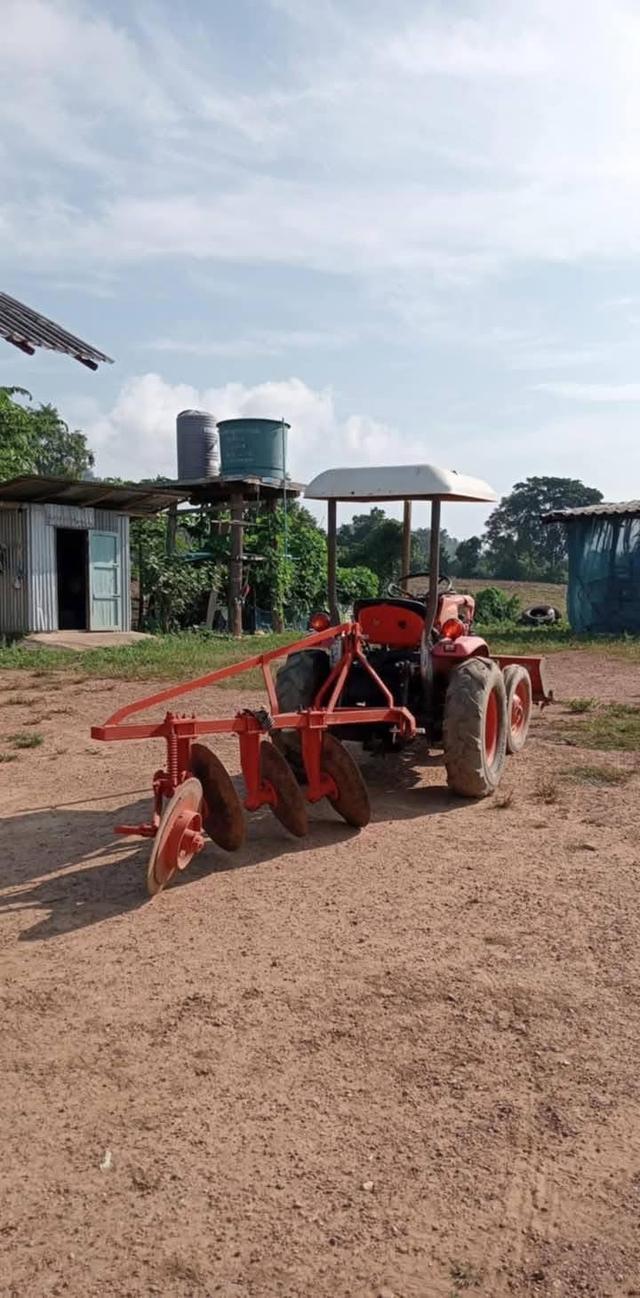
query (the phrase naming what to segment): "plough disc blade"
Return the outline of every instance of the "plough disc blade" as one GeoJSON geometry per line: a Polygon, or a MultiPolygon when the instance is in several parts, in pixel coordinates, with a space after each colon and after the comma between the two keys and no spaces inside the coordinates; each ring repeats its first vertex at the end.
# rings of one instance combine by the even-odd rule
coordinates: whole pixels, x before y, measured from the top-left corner
{"type": "Polygon", "coordinates": [[[309,830],[307,806],[295,776],[284,756],[270,741],[266,740],[260,744],[260,780],[270,783],[276,795],[276,804],[270,804],[271,811],[290,833],[297,837],[303,837],[309,830]]]}
{"type": "Polygon", "coordinates": [[[234,851],[240,848],[244,842],[246,830],[244,814],[241,801],[231,778],[222,762],[207,743],[198,741],[191,744],[189,764],[190,771],[202,784],[204,799],[202,812],[204,828],[213,842],[227,851],[234,851]]]}
{"type": "Polygon", "coordinates": [[[166,806],[155,837],[147,871],[147,886],[150,895],[155,895],[163,889],[177,871],[185,869],[193,857],[203,846],[201,807],[203,798],[203,789],[199,780],[190,777],[180,785],[166,806]]]}
{"type": "Polygon", "coordinates": [[[350,825],[356,828],[362,828],[370,822],[371,812],[368,791],[359,767],[343,744],[331,734],[326,733],[323,739],[321,763],[322,771],[332,778],[337,788],[337,797],[329,797],[330,803],[342,818],[350,825]]]}

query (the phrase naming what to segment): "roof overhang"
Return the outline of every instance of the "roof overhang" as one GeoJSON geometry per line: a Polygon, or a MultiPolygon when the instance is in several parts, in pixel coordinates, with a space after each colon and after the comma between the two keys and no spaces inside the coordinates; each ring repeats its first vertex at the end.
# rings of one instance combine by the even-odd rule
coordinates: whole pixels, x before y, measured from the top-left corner
{"type": "Polygon", "coordinates": [[[634,500],[625,502],[600,502],[595,505],[554,510],[542,515],[541,520],[543,524],[556,523],[564,523],[569,524],[574,521],[593,518],[617,516],[636,517],[640,516],[640,501],[634,500]]]}
{"type": "Polygon", "coordinates": [[[412,500],[443,500],[490,503],[497,501],[497,495],[489,485],[481,480],[431,465],[421,464],[377,467],[338,468],[325,471],[312,480],[305,490],[305,498],[364,502],[412,500]]]}
{"type": "Polygon", "coordinates": [[[98,480],[80,480],[63,477],[24,475],[0,483],[0,506],[40,503],[102,508],[135,516],[144,516],[158,513],[188,498],[188,492],[178,488],[166,487],[162,484],[112,484],[98,480]]]}
{"type": "Polygon", "coordinates": [[[0,336],[26,354],[33,355],[36,347],[40,347],[69,355],[90,369],[95,371],[100,363],[113,363],[109,356],[61,327],[54,321],[4,293],[0,293],[0,336]]]}

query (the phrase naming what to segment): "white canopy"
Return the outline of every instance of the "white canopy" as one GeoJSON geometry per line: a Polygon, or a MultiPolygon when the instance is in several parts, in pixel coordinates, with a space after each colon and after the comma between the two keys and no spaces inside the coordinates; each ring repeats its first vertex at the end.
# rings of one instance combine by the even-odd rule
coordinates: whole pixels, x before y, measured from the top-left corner
{"type": "Polygon", "coordinates": [[[426,464],[376,467],[339,468],[322,472],[306,487],[305,498],[312,499],[368,501],[438,499],[445,500],[495,502],[498,495],[482,480],[426,464]]]}

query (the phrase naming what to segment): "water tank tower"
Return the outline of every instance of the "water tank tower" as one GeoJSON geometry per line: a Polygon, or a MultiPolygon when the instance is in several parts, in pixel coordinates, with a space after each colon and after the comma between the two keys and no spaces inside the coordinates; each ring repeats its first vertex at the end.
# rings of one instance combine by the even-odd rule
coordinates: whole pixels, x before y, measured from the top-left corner
{"type": "Polygon", "coordinates": [[[196,410],[184,410],[177,415],[177,476],[180,481],[191,481],[218,477],[220,472],[220,445],[214,416],[207,412],[196,410]]]}
{"type": "Polygon", "coordinates": [[[254,477],[281,482],[285,478],[287,435],[290,425],[281,420],[261,418],[239,418],[220,421],[218,425],[220,440],[222,478],[247,478],[254,477]]]}

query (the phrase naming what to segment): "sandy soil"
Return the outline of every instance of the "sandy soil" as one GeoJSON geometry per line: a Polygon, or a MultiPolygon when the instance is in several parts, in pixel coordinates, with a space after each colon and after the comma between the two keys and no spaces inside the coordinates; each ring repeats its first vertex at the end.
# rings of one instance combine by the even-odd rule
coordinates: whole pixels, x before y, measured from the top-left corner
{"type": "MultiPolygon", "coordinates": [[[[251,818],[247,847],[231,859],[210,845],[178,884],[147,904],[143,882],[149,844],[114,839],[113,821],[140,815],[149,778],[162,753],[153,744],[99,745],[88,739],[88,727],[148,686],[59,680],[55,689],[22,675],[0,682],[0,737],[33,726],[46,742],[0,768],[2,865],[2,1074],[0,1097],[0,1294],[5,1298],[140,1298],[147,1295],[243,1298],[498,1298],[502,1295],[613,1298],[640,1293],[640,932],[638,764],[635,754],[600,754],[558,745],[552,727],[561,707],[537,719],[526,752],[510,762],[499,798],[472,806],[446,797],[442,772],[426,755],[366,762],[375,819],[361,835],[347,829],[326,805],[312,810],[312,835],[299,844],[267,812],[251,818]],[[562,777],[567,768],[589,763],[628,771],[629,782],[609,788],[562,777]]],[[[550,662],[559,697],[595,695],[640,701],[638,667],[563,652],[550,662]]],[[[224,713],[257,697],[218,692],[207,703],[224,713]]],[[[235,747],[225,741],[219,751],[235,772],[235,747]]]]}

